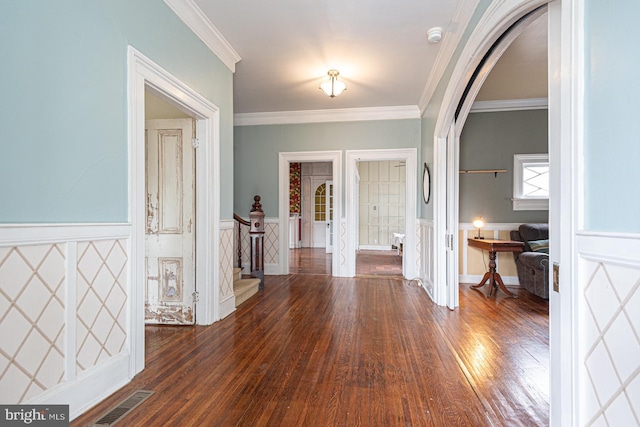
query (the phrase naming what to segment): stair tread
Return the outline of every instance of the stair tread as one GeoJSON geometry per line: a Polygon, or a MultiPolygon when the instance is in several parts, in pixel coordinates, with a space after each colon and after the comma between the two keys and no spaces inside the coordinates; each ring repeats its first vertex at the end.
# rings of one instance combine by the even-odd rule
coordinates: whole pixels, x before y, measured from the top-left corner
{"type": "Polygon", "coordinates": [[[260,280],[261,279],[253,278],[246,278],[248,279],[243,279],[235,280],[233,284],[234,293],[236,294],[240,292],[242,292],[255,286],[255,287],[259,286],[260,280]]]}

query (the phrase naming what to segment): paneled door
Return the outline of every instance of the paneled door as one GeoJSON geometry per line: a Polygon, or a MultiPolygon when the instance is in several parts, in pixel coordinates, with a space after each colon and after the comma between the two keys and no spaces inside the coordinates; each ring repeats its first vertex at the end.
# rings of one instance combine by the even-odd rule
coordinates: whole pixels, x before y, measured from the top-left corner
{"type": "Polygon", "coordinates": [[[145,238],[146,289],[145,302],[145,324],[177,324],[190,325],[195,323],[195,257],[194,176],[193,119],[188,119],[146,120],[146,192],[147,220],[145,238]]]}

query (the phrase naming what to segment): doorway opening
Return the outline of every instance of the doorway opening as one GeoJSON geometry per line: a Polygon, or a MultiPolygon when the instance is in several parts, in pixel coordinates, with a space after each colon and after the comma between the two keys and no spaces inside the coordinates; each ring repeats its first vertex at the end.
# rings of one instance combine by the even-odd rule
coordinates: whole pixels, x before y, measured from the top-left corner
{"type": "Polygon", "coordinates": [[[194,325],[196,321],[196,306],[197,295],[195,271],[196,199],[195,195],[196,173],[196,150],[193,143],[197,138],[194,118],[149,92],[145,90],[145,186],[146,220],[145,235],[145,324],[166,325],[194,325]]]}
{"type": "MultiPolygon", "coordinates": [[[[131,377],[144,369],[145,341],[144,313],[145,309],[145,232],[147,225],[145,131],[145,91],[150,93],[195,119],[195,131],[197,138],[193,143],[198,154],[195,158],[195,182],[194,199],[195,213],[192,226],[199,231],[195,234],[194,251],[195,281],[198,285],[195,304],[197,315],[197,324],[208,325],[219,319],[223,308],[220,299],[220,189],[220,131],[219,127],[220,115],[219,108],[184,84],[130,45],[128,49],[129,151],[129,219],[132,229],[131,246],[129,303],[130,321],[128,343],[131,353],[129,373],[131,377]]],[[[167,287],[169,294],[174,291],[167,287]]]]}
{"type": "Polygon", "coordinates": [[[290,162],[289,201],[289,273],[316,274],[332,274],[332,258],[334,238],[334,192],[332,162],[290,162]]]}
{"type": "Polygon", "coordinates": [[[357,223],[356,230],[356,275],[377,276],[402,276],[403,270],[404,241],[406,234],[406,220],[405,216],[406,194],[406,160],[378,160],[376,161],[357,161],[356,166],[356,217],[357,223]]]}
{"type": "Polygon", "coordinates": [[[311,259],[320,273],[341,276],[340,254],[343,249],[341,236],[344,231],[344,226],[340,220],[342,213],[342,151],[325,151],[323,152],[291,152],[279,154],[279,256],[280,274],[289,274],[292,265],[292,272],[297,272],[301,269],[309,271],[312,267],[309,263],[311,259]],[[291,200],[291,184],[300,177],[297,191],[300,199],[291,200]],[[297,168],[294,164],[300,164],[300,176],[296,175],[297,168]],[[301,255],[300,259],[292,258],[292,253],[301,255]]]}
{"type": "MultiPolygon", "coordinates": [[[[376,249],[389,250],[389,256],[401,257],[389,260],[390,263],[400,261],[402,277],[412,279],[417,277],[418,266],[416,253],[417,159],[417,148],[400,148],[398,149],[363,150],[347,150],[346,155],[347,163],[346,202],[346,277],[355,277],[358,251],[376,249]],[[404,204],[399,203],[404,194],[404,204]]],[[[366,269],[366,259],[361,259],[366,269]]]]}

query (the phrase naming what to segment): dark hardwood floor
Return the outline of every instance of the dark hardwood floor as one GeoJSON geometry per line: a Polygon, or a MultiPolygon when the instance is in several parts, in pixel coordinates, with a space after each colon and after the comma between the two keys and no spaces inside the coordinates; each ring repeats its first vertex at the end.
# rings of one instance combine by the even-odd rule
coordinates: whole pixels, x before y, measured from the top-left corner
{"type": "Polygon", "coordinates": [[[204,327],[147,326],[146,368],[128,385],[73,422],[71,426],[85,426],[136,389],[149,389],[157,392],[117,425],[134,426],[548,426],[549,412],[548,302],[522,290],[511,288],[520,298],[512,299],[499,292],[497,298],[485,298],[485,294],[461,284],[460,309],[453,311],[434,305],[419,284],[394,277],[333,278],[325,273],[265,277],[265,288],[220,322],[204,327]]]}

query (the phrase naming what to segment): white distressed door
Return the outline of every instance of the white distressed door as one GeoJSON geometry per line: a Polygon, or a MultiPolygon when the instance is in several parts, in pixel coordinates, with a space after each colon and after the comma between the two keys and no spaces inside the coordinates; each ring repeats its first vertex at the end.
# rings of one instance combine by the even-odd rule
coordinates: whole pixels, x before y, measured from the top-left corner
{"type": "Polygon", "coordinates": [[[145,324],[195,324],[195,305],[194,296],[195,288],[194,237],[195,233],[194,202],[194,149],[192,145],[193,131],[193,119],[169,119],[167,120],[147,120],[146,125],[146,173],[147,219],[145,241],[146,286],[145,307],[145,324]]]}
{"type": "Polygon", "coordinates": [[[326,210],[326,249],[325,253],[333,253],[333,231],[334,227],[333,220],[333,181],[327,181],[326,184],[325,202],[326,210]]]}

